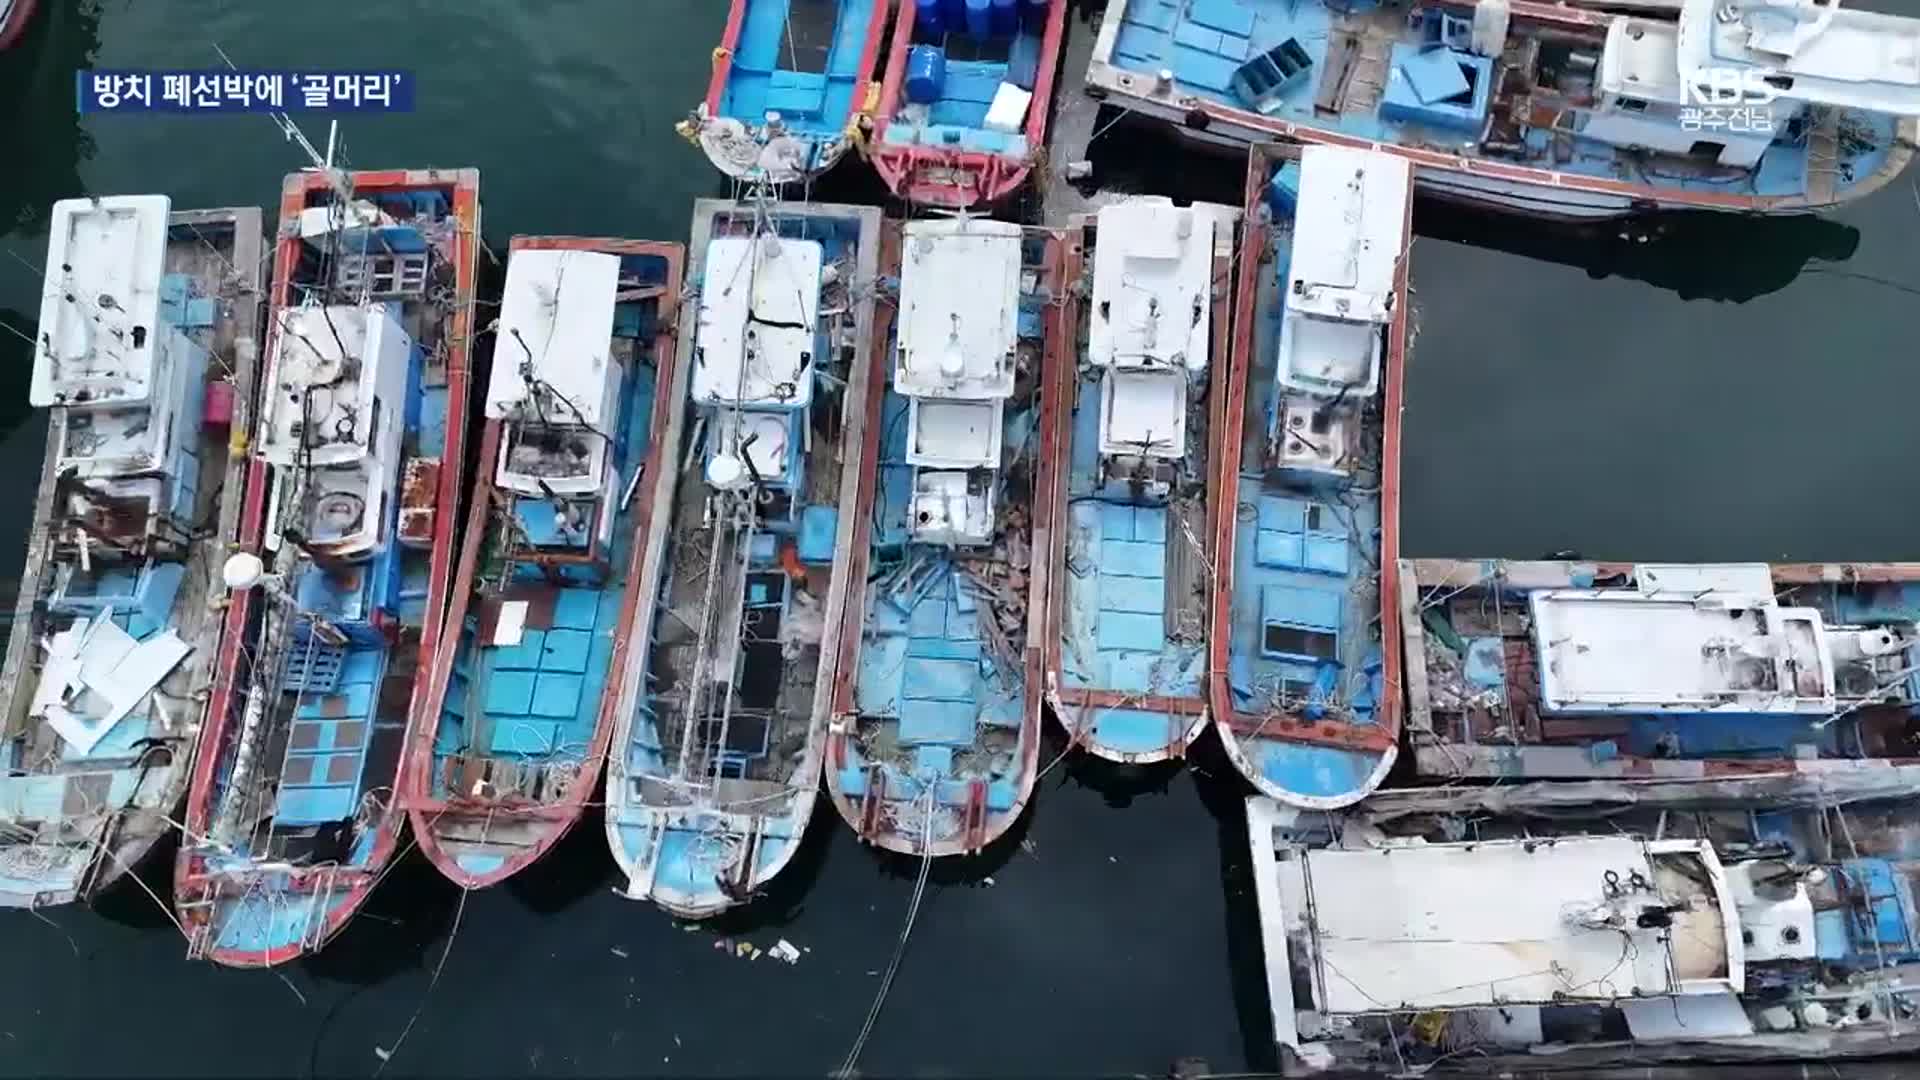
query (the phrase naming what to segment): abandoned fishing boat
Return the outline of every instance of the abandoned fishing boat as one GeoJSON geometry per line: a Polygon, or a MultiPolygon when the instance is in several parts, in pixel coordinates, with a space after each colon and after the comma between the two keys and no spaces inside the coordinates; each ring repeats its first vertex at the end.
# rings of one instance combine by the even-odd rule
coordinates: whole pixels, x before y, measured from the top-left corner
{"type": "Polygon", "coordinates": [[[0,687],[0,906],[42,907],[90,896],[130,873],[171,826],[186,791],[198,734],[197,697],[207,686],[221,628],[209,602],[221,596],[219,537],[237,521],[245,466],[229,435],[243,447],[257,352],[261,215],[256,208],[173,212],[165,195],[60,200],[54,207],[28,400],[48,412],[47,445],[0,687]]]}
{"type": "Polygon", "coordinates": [[[1386,791],[1343,814],[1306,813],[1259,798],[1248,800],[1248,823],[1272,1018],[1285,1073],[1421,1075],[1431,1068],[1487,1075],[1629,1067],[1642,1070],[1689,1061],[1819,1060],[1913,1053],[1920,1047],[1920,993],[1910,974],[1919,958],[1920,799],[1863,800],[1832,794],[1761,808],[1739,799],[1681,800],[1657,809],[1610,797],[1583,804],[1543,783],[1491,788],[1386,791]]]}
{"type": "Polygon", "coordinates": [[[1682,0],[1644,4],[1632,15],[1535,0],[1415,0],[1410,4],[1355,0],[1107,0],[1106,17],[1088,72],[1087,89],[1115,105],[1170,121],[1200,139],[1233,145],[1273,138],[1373,149],[1413,163],[1422,193],[1551,218],[1612,217],[1645,210],[1702,209],[1755,213],[1796,213],[1836,206],[1882,187],[1908,165],[1920,128],[1920,77],[1911,58],[1920,44],[1920,20],[1841,8],[1840,0],[1682,0]]]}
{"type": "Polygon", "coordinates": [[[37,7],[39,0],[0,0],[0,51],[7,49],[23,37],[37,7]]]}
{"type": "Polygon", "coordinates": [[[344,172],[328,169],[294,173],[283,186],[263,389],[235,552],[222,569],[230,597],[175,876],[175,903],[193,955],[236,967],[275,965],[319,948],[358,910],[396,849],[404,816],[396,792],[410,718],[421,705],[453,574],[479,221],[476,170],[344,172]]]}
{"type": "Polygon", "coordinates": [[[1312,145],[1302,148],[1259,146],[1251,153],[1246,205],[1249,223],[1239,270],[1233,352],[1223,400],[1213,547],[1216,589],[1209,645],[1213,720],[1230,757],[1261,793],[1291,804],[1325,809],[1351,804],[1379,785],[1396,757],[1401,713],[1398,608],[1394,602],[1398,531],[1400,419],[1408,318],[1407,258],[1410,241],[1411,169],[1403,158],[1367,151],[1312,145]]]}
{"type": "Polygon", "coordinates": [[[753,183],[783,184],[818,176],[836,163],[854,141],[876,69],[890,4],[889,0],[732,0],[721,44],[713,52],[713,69],[705,99],[676,128],[728,177],[753,183]]]}
{"type": "Polygon", "coordinates": [[[606,828],[613,855],[628,879],[626,896],[651,900],[682,918],[706,917],[749,900],[793,859],[816,800],[829,691],[840,655],[834,643],[847,588],[849,548],[869,371],[881,224],[878,209],[823,203],[697,201],[687,265],[698,311],[678,342],[662,436],[662,466],[647,479],[650,515],[636,587],[640,599],[614,636],[636,643],[621,675],[606,790],[606,828]]]}
{"type": "Polygon", "coordinates": [[[926,856],[974,853],[1004,833],[1023,811],[1036,780],[1041,717],[1052,513],[1060,436],[1056,428],[1066,381],[1046,376],[1068,358],[1064,234],[967,217],[906,222],[889,246],[887,266],[897,267],[898,301],[878,329],[888,354],[886,377],[870,387],[861,483],[848,559],[852,586],[828,743],[827,788],[837,807],[863,840],[893,851],[926,856]]]}
{"type": "Polygon", "coordinates": [[[538,859],[574,824],[597,784],[612,732],[615,696],[609,680],[626,665],[629,622],[639,594],[629,586],[638,570],[650,504],[637,496],[643,477],[657,472],[665,397],[655,392],[671,371],[682,249],[678,244],[566,237],[517,237],[512,241],[478,448],[478,463],[446,625],[453,638],[439,650],[421,717],[412,734],[401,794],[420,849],[450,878],[468,889],[499,882],[538,859]]]}
{"type": "Polygon", "coordinates": [[[888,64],[871,120],[870,158],[893,193],[913,204],[953,208],[983,208],[1002,201],[1018,189],[1045,148],[1052,91],[1061,54],[1068,0],[903,0],[896,18],[888,64]]]}
{"type": "Polygon", "coordinates": [[[1207,724],[1206,634],[1212,597],[1207,541],[1216,398],[1211,366],[1228,358],[1237,209],[1206,204],[1177,208],[1165,197],[1138,197],[1104,207],[1082,225],[1079,245],[1069,248],[1067,280],[1082,284],[1073,308],[1079,364],[1050,369],[1049,378],[1067,380],[1064,452],[1056,456],[1052,608],[1047,677],[1052,709],[1077,744],[1100,757],[1129,765],[1179,758],[1207,724]],[[1082,282],[1082,268],[1091,263],[1091,285],[1082,282]]]}
{"type": "Polygon", "coordinates": [[[1713,784],[1777,792],[1776,782],[1825,788],[1859,774],[1903,773],[1913,785],[1920,777],[1920,567],[1913,564],[1670,564],[1409,560],[1400,565],[1398,601],[1405,645],[1409,740],[1419,774],[1449,780],[1593,779],[1713,784]]]}

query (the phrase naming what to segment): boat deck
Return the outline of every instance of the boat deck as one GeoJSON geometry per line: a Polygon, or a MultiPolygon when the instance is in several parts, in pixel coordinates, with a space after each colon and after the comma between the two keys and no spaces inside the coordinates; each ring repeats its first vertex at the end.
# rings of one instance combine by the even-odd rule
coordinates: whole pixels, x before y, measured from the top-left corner
{"type": "MultiPolygon", "coordinates": [[[[1754,712],[1728,702],[1721,713],[1626,709],[1599,714],[1556,713],[1545,706],[1528,599],[1534,590],[1616,587],[1632,581],[1637,568],[1628,564],[1446,560],[1408,560],[1398,598],[1407,645],[1409,717],[1418,771],[1436,778],[1695,779],[1876,767],[1920,757],[1920,741],[1911,733],[1920,683],[1910,671],[1887,686],[1863,663],[1836,663],[1837,722],[1801,711],[1754,712]]],[[[1910,625],[1920,620],[1920,579],[1898,564],[1780,565],[1772,569],[1779,604],[1816,611],[1829,626],[1910,625]]]]}
{"type": "MultiPolygon", "coordinates": [[[[218,588],[219,546],[189,539],[138,563],[95,553],[89,568],[77,564],[64,539],[52,535],[55,456],[67,440],[87,437],[57,412],[50,419],[41,483],[0,689],[0,765],[0,902],[53,903],[119,879],[171,825],[167,820],[184,792],[194,751],[196,698],[207,689],[221,622],[208,602],[218,588]],[[154,690],[85,751],[27,715],[45,662],[37,639],[82,623],[108,610],[112,626],[139,642],[169,629],[192,648],[154,690]]],[[[191,341],[204,378],[175,420],[201,431],[193,459],[197,471],[180,484],[188,519],[210,529],[232,529],[239,512],[245,462],[230,455],[229,427],[202,425],[201,404],[205,385],[224,380],[234,386],[232,425],[248,424],[262,303],[259,279],[262,217],[256,208],[172,212],[165,250],[159,314],[191,341]]]]}
{"type": "Polygon", "coordinates": [[[1341,12],[1318,0],[1110,0],[1107,18],[1118,25],[1109,52],[1097,56],[1145,94],[1170,70],[1177,91],[1271,122],[1288,122],[1345,136],[1536,167],[1579,176],[1695,192],[1833,200],[1855,183],[1874,181],[1895,148],[1897,119],[1842,108],[1818,113],[1780,133],[1754,169],[1699,164],[1686,155],[1628,151],[1579,135],[1571,118],[1575,109],[1593,106],[1597,80],[1583,59],[1598,58],[1604,39],[1606,17],[1577,12],[1589,25],[1551,26],[1516,12],[1502,55],[1484,58],[1459,51],[1461,87],[1451,114],[1415,96],[1406,68],[1423,68],[1422,51],[1464,35],[1471,11],[1413,5],[1401,0],[1341,12]],[[1287,78],[1250,101],[1234,81],[1241,66],[1264,55],[1278,56],[1287,78]]]}
{"type": "Polygon", "coordinates": [[[788,128],[812,136],[836,136],[845,126],[864,78],[863,62],[877,0],[744,0],[744,16],[718,113],[755,126],[762,124],[768,111],[777,111],[788,128]]]}

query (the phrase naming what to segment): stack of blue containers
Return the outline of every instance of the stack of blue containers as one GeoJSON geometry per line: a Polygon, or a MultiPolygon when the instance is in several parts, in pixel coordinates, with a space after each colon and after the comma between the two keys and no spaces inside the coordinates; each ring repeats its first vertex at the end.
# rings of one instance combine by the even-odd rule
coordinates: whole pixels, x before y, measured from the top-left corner
{"type": "Polygon", "coordinates": [[[1012,36],[1023,31],[1035,35],[1043,33],[1052,0],[914,0],[916,39],[925,42],[939,42],[946,33],[961,33],[980,39],[1012,36]]]}

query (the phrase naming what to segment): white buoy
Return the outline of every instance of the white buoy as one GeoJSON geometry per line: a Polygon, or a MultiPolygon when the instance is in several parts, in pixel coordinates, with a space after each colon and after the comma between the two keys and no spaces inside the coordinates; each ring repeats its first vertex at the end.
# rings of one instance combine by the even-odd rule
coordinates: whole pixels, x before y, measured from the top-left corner
{"type": "Polygon", "coordinates": [[[729,491],[736,490],[746,483],[747,473],[743,460],[729,453],[721,452],[709,460],[706,469],[706,474],[709,485],[718,490],[729,491]]]}
{"type": "Polygon", "coordinates": [[[229,590],[243,591],[254,588],[265,574],[264,562],[255,554],[242,551],[234,554],[227,559],[222,568],[222,581],[229,590]]]}

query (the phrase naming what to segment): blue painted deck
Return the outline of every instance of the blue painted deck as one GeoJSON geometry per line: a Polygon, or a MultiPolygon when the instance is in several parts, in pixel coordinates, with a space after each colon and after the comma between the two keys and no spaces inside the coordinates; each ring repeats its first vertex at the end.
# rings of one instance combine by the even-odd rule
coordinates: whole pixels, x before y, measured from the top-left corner
{"type": "MultiPolygon", "coordinates": [[[[213,903],[211,944],[216,948],[263,952],[319,943],[326,915],[348,902],[348,885],[294,888],[281,870],[261,868],[288,862],[370,868],[382,815],[358,816],[369,795],[391,800],[402,754],[415,671],[429,659],[420,641],[431,582],[431,549],[389,542],[345,575],[328,575],[303,558],[289,581],[302,609],[323,615],[351,638],[345,646],[327,646],[296,626],[268,720],[286,731],[279,759],[282,781],[275,811],[254,837],[237,839],[250,850],[209,854],[209,872],[244,879],[244,893],[229,886],[213,903]],[[397,623],[399,647],[372,624],[377,612],[397,623]]],[[[407,375],[402,462],[418,457],[439,460],[446,450],[449,387],[442,372],[429,373],[420,340],[422,321],[440,319],[447,313],[411,299],[401,304],[402,323],[415,338],[407,375]]],[[[450,189],[438,188],[364,195],[409,223],[389,230],[426,243],[412,223],[451,218],[450,189]]],[[[223,761],[210,800],[218,808],[231,778],[231,759],[223,761]]],[[[383,536],[393,538],[399,500],[389,500],[383,536]]],[[[294,298],[315,289],[312,282],[296,276],[294,298]]]]}
{"type": "MultiPolygon", "coordinates": [[[[1174,524],[1165,502],[1130,504],[1112,493],[1095,494],[1099,481],[1099,434],[1100,372],[1082,372],[1070,429],[1066,557],[1054,580],[1063,588],[1061,686],[1204,700],[1206,598],[1198,595],[1185,615],[1176,611],[1174,625],[1188,629],[1183,640],[1168,637],[1169,544],[1185,543],[1184,537],[1168,535],[1174,524]]],[[[1193,718],[1139,708],[1093,708],[1091,739],[1095,747],[1124,755],[1177,749],[1193,718]]],[[[1204,475],[1205,440],[1200,438],[1182,473],[1204,475]]],[[[1068,706],[1076,715],[1090,710],[1068,706]]]]}
{"type": "MultiPolygon", "coordinates": [[[[644,502],[638,492],[626,510],[616,509],[603,567],[576,565],[563,568],[564,584],[550,582],[539,566],[520,561],[504,596],[529,602],[529,617],[520,642],[512,647],[478,643],[481,614],[471,608],[462,630],[434,741],[433,793],[437,799],[465,793],[451,791],[445,765],[450,757],[488,757],[525,765],[583,764],[592,745],[608,685],[636,535],[636,512],[644,502]]],[[[617,478],[611,489],[619,499],[644,464],[651,435],[658,374],[651,347],[657,334],[655,300],[617,304],[610,334],[633,342],[633,353],[620,387],[619,421],[607,459],[617,478]]],[[[622,259],[621,280],[655,284],[664,280],[666,261],[656,256],[627,255],[622,259]]],[[[463,849],[457,857],[466,871],[480,875],[498,864],[499,856],[463,849]]],[[[482,562],[497,565],[505,531],[500,517],[491,518],[482,562]]],[[[549,508],[545,501],[526,499],[519,506],[549,508]]]]}
{"type": "Polygon", "coordinates": [[[769,111],[779,111],[784,124],[793,133],[824,142],[843,135],[865,78],[861,63],[876,0],[747,0],[739,38],[718,112],[755,128],[763,124],[769,111]]]}
{"type": "MultiPolygon", "coordinates": [[[[944,76],[932,101],[920,104],[909,102],[903,89],[901,107],[888,120],[882,139],[889,145],[934,147],[994,154],[1023,160],[1028,152],[1024,118],[1019,132],[998,131],[985,126],[990,105],[1004,82],[1032,92],[1041,40],[1034,28],[1023,28],[1015,34],[1001,34],[983,38],[971,37],[964,28],[944,27],[944,32],[929,36],[923,27],[915,26],[915,40],[919,45],[942,50],[945,57],[944,76]]],[[[1047,108],[1047,102],[1036,102],[1030,108],[1047,108]]]]}
{"type": "MultiPolygon", "coordinates": [[[[793,438],[789,469],[799,486],[779,491],[787,505],[762,504],[741,588],[741,622],[730,631],[746,655],[727,737],[702,776],[698,765],[679,776],[688,682],[694,669],[695,629],[703,621],[710,531],[703,527],[711,490],[704,467],[719,412],[684,398],[673,405],[682,412],[663,451],[667,469],[692,461],[680,476],[671,506],[655,507],[653,528],[667,530],[651,623],[630,646],[628,663],[641,668],[641,691],[630,715],[619,718],[611,754],[619,755],[625,783],[608,778],[606,816],[613,853],[637,891],[650,880],[653,899],[677,912],[711,914],[739,902],[721,883],[720,871],[731,870],[745,828],[757,835],[753,886],[787,862],[809,818],[817,775],[808,771],[801,786],[796,747],[815,755],[825,716],[814,714],[812,687],[820,662],[819,644],[803,644],[788,654],[777,629],[823,609],[839,513],[839,441],[814,430],[811,439],[793,438]],[[723,783],[755,794],[736,802],[721,793],[723,783]],[[690,798],[659,799],[666,788],[690,798]],[[795,563],[803,569],[801,582],[791,576],[795,563]]],[[[820,242],[824,265],[857,266],[864,244],[877,244],[877,212],[869,219],[843,206],[784,204],[769,220],[781,239],[820,242]]],[[[705,240],[747,231],[754,219],[736,203],[703,203],[696,213],[686,279],[698,284],[706,264],[705,240]]],[[[816,366],[811,408],[817,408],[843,376],[822,369],[816,366]]],[[[820,320],[813,356],[833,356],[839,345],[828,340],[829,320],[820,320]]],[[[745,415],[784,411],[796,425],[809,423],[805,410],[741,410],[745,415]]],[[[829,284],[823,307],[842,302],[829,284]]]]}
{"type": "MultiPolygon", "coordinates": [[[[984,805],[989,818],[1013,810],[1022,793],[1027,673],[1020,667],[1021,637],[1009,635],[1015,657],[1002,661],[984,641],[980,620],[993,616],[969,574],[954,565],[952,548],[911,542],[907,528],[913,469],[906,464],[908,400],[892,388],[897,335],[882,360],[889,384],[882,403],[868,575],[849,614],[849,633],[857,617],[862,637],[853,695],[862,737],[848,741],[846,759],[832,781],[842,796],[857,802],[867,794],[869,765],[880,765],[886,803],[907,836],[927,824],[926,801],[931,794],[936,809],[931,827],[936,842],[948,837],[942,822],[967,805],[972,784],[984,782],[984,805]]],[[[1038,413],[1017,395],[1007,401],[1004,442],[1011,456],[1030,441],[1038,413]]],[[[1021,295],[1018,334],[1024,348],[1034,348],[1044,337],[1045,286],[1021,295]]],[[[1031,272],[1046,248],[1029,240],[1023,247],[1023,268],[1031,272]]]]}
{"type": "MultiPolygon", "coordinates": [[[[1266,470],[1269,421],[1278,403],[1277,356],[1290,229],[1284,216],[1276,216],[1273,249],[1277,256],[1260,263],[1255,311],[1250,315],[1254,337],[1239,469],[1227,676],[1234,709],[1255,719],[1274,711],[1311,720],[1327,718],[1363,725],[1376,724],[1382,678],[1378,584],[1380,510],[1378,496],[1381,430],[1370,423],[1363,437],[1362,464],[1349,483],[1333,486],[1310,485],[1266,470]]],[[[1271,794],[1285,793],[1313,798],[1339,798],[1363,789],[1379,761],[1379,755],[1261,737],[1242,738],[1243,749],[1271,794]]]]}
{"type": "MultiPolygon", "coordinates": [[[[1321,0],[1128,0],[1110,60],[1115,67],[1155,82],[1161,70],[1171,70],[1180,90],[1229,107],[1253,111],[1236,91],[1232,79],[1242,64],[1292,40],[1312,62],[1305,72],[1272,92],[1272,100],[1260,110],[1271,117],[1359,138],[1412,143],[1431,138],[1434,128],[1406,122],[1392,106],[1390,92],[1374,112],[1348,112],[1332,118],[1315,112],[1314,101],[1327,56],[1334,15],[1321,0]]],[[[1529,165],[1600,179],[1653,183],[1686,191],[1794,197],[1806,193],[1809,154],[1805,134],[1784,126],[1756,169],[1728,178],[1648,173],[1612,146],[1575,137],[1571,161],[1553,160],[1547,131],[1535,127],[1529,135],[1529,165]]],[[[1869,135],[1874,147],[1847,155],[1835,193],[1843,199],[1847,188],[1876,174],[1892,150],[1897,121],[1890,117],[1842,109],[1844,119],[1869,135]]],[[[1400,30],[1407,46],[1438,42],[1437,24],[1400,30]]],[[[1471,131],[1453,132],[1461,143],[1479,136],[1477,118],[1471,131]]]]}

